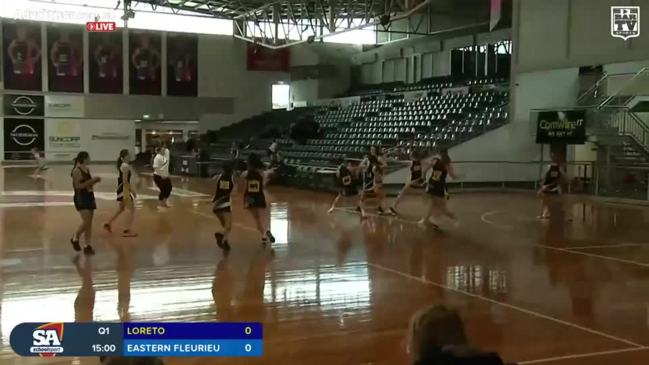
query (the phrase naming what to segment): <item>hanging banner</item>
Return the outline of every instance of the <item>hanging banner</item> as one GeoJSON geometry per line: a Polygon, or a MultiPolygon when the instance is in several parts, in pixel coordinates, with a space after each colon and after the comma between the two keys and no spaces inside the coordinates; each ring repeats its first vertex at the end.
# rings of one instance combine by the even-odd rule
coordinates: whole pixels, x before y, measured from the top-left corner
{"type": "Polygon", "coordinates": [[[537,129],[536,142],[540,144],[551,144],[555,143],[576,144],[584,144],[586,139],[585,126],[585,110],[570,110],[568,111],[550,111],[538,112],[537,121],[537,129]]]}
{"type": "Polygon", "coordinates": [[[167,94],[181,96],[197,96],[197,75],[198,71],[197,64],[197,37],[194,35],[176,35],[168,34],[167,39],[167,94]]]}
{"type": "Polygon", "coordinates": [[[89,33],[89,89],[91,93],[108,93],[121,94],[123,91],[123,72],[122,61],[123,57],[122,46],[122,31],[111,33],[89,33]]]}
{"type": "Polygon", "coordinates": [[[490,31],[493,31],[499,23],[502,17],[502,1],[504,0],[490,0],[490,26],[489,24],[490,31]]]}
{"type": "Polygon", "coordinates": [[[250,43],[247,43],[247,71],[268,71],[289,72],[290,66],[290,52],[289,48],[285,48],[277,50],[270,49],[250,43]]]}
{"type": "Polygon", "coordinates": [[[130,53],[129,57],[130,71],[130,94],[137,94],[160,95],[161,91],[161,72],[160,68],[161,62],[161,42],[160,33],[138,32],[129,32],[129,45],[130,53]]]}
{"type": "Polygon", "coordinates": [[[4,118],[4,144],[5,160],[28,160],[32,158],[30,151],[35,148],[40,151],[44,151],[44,119],[4,118]]]}
{"type": "Polygon", "coordinates": [[[79,27],[55,25],[47,25],[48,61],[48,85],[49,91],[64,92],[83,92],[83,50],[82,31],[79,27]]]}
{"type": "Polygon", "coordinates": [[[40,24],[20,22],[13,23],[5,19],[3,19],[3,35],[4,89],[42,91],[41,51],[41,39],[40,24]]]}

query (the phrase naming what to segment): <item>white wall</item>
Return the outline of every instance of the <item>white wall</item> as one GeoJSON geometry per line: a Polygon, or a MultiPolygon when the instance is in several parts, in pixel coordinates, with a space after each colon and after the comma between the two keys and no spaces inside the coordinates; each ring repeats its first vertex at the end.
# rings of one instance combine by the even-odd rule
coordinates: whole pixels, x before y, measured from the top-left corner
{"type": "Polygon", "coordinates": [[[619,38],[613,38],[610,34],[610,7],[614,5],[641,5],[641,21],[643,9],[649,9],[649,0],[638,0],[634,1],[622,0],[514,0],[513,18],[514,30],[514,39],[518,46],[516,61],[514,66],[521,72],[528,72],[538,70],[616,63],[649,58],[649,37],[642,29],[639,37],[625,41],[619,38]]]}
{"type": "MultiPolygon", "coordinates": [[[[535,143],[536,122],[532,120],[530,114],[533,109],[573,107],[578,94],[578,68],[516,74],[512,83],[510,104],[511,122],[506,125],[453,148],[449,152],[454,161],[496,161],[529,162],[541,160],[541,147],[535,143]]],[[[538,177],[539,165],[534,163],[524,164],[458,164],[458,168],[463,176],[462,181],[509,181],[534,180],[538,177]]],[[[547,161],[549,148],[545,147],[544,160],[547,161]]]]}
{"type": "Polygon", "coordinates": [[[304,66],[327,65],[335,67],[335,75],[331,77],[325,77],[317,79],[301,80],[297,80],[291,81],[291,94],[292,101],[303,101],[312,102],[319,99],[325,99],[337,96],[348,90],[350,86],[351,76],[351,60],[354,54],[360,53],[361,47],[354,45],[324,43],[316,43],[312,44],[303,44],[291,48],[291,66],[304,66]]]}
{"type": "Polygon", "coordinates": [[[215,97],[234,97],[234,112],[230,114],[208,114],[203,116],[200,121],[200,127],[201,131],[218,129],[254,115],[271,110],[271,92],[272,84],[282,81],[289,82],[289,72],[248,71],[246,61],[246,42],[230,37],[222,36],[200,35],[198,43],[198,65],[199,71],[198,96],[215,97]]]}

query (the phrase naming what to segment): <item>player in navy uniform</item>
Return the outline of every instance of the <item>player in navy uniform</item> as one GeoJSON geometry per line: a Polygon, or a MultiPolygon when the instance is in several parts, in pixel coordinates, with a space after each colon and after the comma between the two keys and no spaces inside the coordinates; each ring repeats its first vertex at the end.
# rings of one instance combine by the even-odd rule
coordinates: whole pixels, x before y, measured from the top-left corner
{"type": "Polygon", "coordinates": [[[269,241],[274,244],[275,238],[269,230],[267,222],[269,218],[268,216],[267,205],[264,191],[264,187],[267,181],[265,167],[258,155],[253,153],[249,155],[247,163],[247,171],[243,172],[242,177],[245,183],[244,196],[244,208],[250,212],[255,222],[257,228],[261,236],[262,245],[266,246],[269,241]],[[264,222],[262,222],[262,213],[264,216],[264,222]]]}
{"type": "Polygon", "coordinates": [[[345,162],[342,158],[336,172],[336,180],[339,190],[339,192],[333,202],[328,212],[329,213],[333,212],[340,198],[348,199],[355,198],[357,206],[357,210],[361,210],[358,204],[358,189],[356,183],[356,170],[350,160],[345,162]]]}
{"type": "Polygon", "coordinates": [[[386,214],[386,210],[382,207],[385,199],[385,192],[383,188],[383,170],[384,166],[380,161],[376,155],[370,154],[367,158],[367,163],[363,171],[363,184],[360,201],[361,213],[362,218],[366,218],[365,209],[365,205],[368,199],[376,199],[377,201],[379,214],[386,214]]]}
{"type": "MultiPolygon", "coordinates": [[[[447,216],[458,223],[456,216],[448,210],[447,205],[448,195],[446,179],[450,176],[455,179],[459,177],[455,173],[447,150],[443,148],[438,156],[434,157],[431,163],[431,173],[428,179],[426,187],[426,191],[430,197],[430,204],[426,216],[418,223],[422,224],[429,223],[431,217],[447,216]]],[[[433,228],[439,229],[438,225],[435,223],[433,228]]]]}
{"type": "Polygon", "coordinates": [[[85,241],[84,254],[95,254],[91,245],[92,233],[92,223],[96,206],[95,195],[94,197],[93,186],[102,180],[98,177],[92,177],[88,167],[90,160],[89,154],[84,151],[80,151],[74,161],[74,166],[71,172],[73,182],[74,194],[74,204],[82,219],[82,222],[70,241],[74,250],[79,252],[81,249],[79,242],[80,237],[83,233],[85,237],[85,241]]]}
{"type": "Polygon", "coordinates": [[[215,175],[216,185],[216,190],[212,201],[213,205],[212,209],[221,224],[222,230],[218,231],[214,234],[218,247],[222,249],[226,254],[231,248],[229,241],[229,236],[232,224],[231,209],[231,195],[235,188],[233,167],[234,163],[230,161],[224,165],[222,173],[216,176],[215,175]]]}
{"type": "Polygon", "coordinates": [[[562,170],[560,165],[557,161],[557,156],[553,154],[553,160],[545,174],[540,188],[537,195],[541,198],[542,204],[542,214],[536,218],[543,219],[549,219],[551,215],[551,212],[560,199],[560,196],[562,192],[561,185],[565,180],[565,175],[562,170]]]}
{"type": "Polygon", "coordinates": [[[109,232],[112,232],[112,224],[126,209],[128,212],[127,224],[122,235],[124,237],[136,237],[138,234],[132,231],[132,227],[134,219],[134,202],[136,197],[136,193],[131,182],[132,170],[129,164],[129,151],[126,149],[122,149],[119,154],[116,164],[119,172],[118,183],[116,191],[117,196],[117,200],[119,203],[118,209],[108,222],[104,225],[104,229],[109,232]]]}
{"type": "Polygon", "coordinates": [[[426,173],[430,166],[430,161],[424,159],[424,151],[413,150],[410,155],[411,160],[410,165],[410,175],[409,180],[405,183],[403,187],[390,209],[391,213],[398,214],[396,209],[402,198],[408,193],[413,190],[418,191],[424,191],[426,187],[426,173]]]}

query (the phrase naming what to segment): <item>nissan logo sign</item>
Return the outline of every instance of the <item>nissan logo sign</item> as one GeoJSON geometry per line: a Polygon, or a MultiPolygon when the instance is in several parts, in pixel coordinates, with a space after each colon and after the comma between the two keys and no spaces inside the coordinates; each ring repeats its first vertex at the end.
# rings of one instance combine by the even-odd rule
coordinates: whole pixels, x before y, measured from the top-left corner
{"type": "Polygon", "coordinates": [[[38,105],[34,101],[33,99],[27,96],[18,96],[11,102],[11,106],[17,114],[25,116],[25,115],[29,115],[33,113],[36,109],[38,105]]]}
{"type": "Polygon", "coordinates": [[[21,146],[28,146],[34,143],[39,136],[36,130],[31,126],[26,124],[22,124],[15,127],[10,133],[11,137],[15,143],[21,146]]]}

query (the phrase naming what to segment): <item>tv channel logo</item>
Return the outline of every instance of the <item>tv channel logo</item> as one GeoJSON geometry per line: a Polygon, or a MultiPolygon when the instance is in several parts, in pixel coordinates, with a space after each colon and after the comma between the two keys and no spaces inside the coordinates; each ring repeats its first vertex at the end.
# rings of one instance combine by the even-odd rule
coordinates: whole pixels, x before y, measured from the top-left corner
{"type": "Polygon", "coordinates": [[[30,352],[34,354],[38,354],[42,357],[53,357],[65,350],[62,346],[64,327],[64,323],[48,323],[43,325],[42,325],[33,330],[32,336],[33,338],[32,343],[32,347],[30,347],[30,352]]]}

